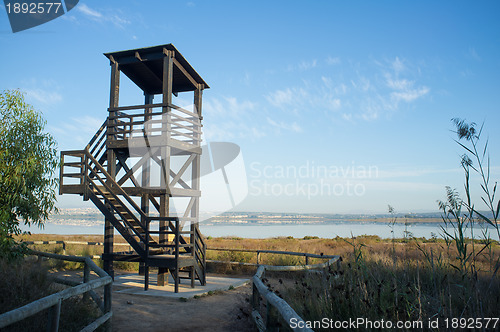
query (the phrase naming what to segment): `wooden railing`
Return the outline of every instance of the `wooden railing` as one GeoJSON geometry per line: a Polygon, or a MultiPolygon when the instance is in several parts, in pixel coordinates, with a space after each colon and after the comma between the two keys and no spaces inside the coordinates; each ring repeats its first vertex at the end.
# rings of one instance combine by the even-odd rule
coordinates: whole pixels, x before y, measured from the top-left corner
{"type": "Polygon", "coordinates": [[[341,260],[339,256],[330,256],[329,261],[320,264],[297,266],[280,266],[260,265],[252,279],[253,283],[252,298],[252,317],[259,331],[271,331],[278,330],[278,321],[283,320],[289,325],[292,320],[296,323],[297,328],[294,328],[294,331],[313,331],[307,327],[304,321],[285,300],[278,296],[265,285],[262,280],[266,271],[298,271],[322,269],[335,263],[339,265],[341,260]],[[261,304],[261,296],[266,302],[266,320],[264,320],[260,312],[261,304]]]}
{"type": "Polygon", "coordinates": [[[108,136],[115,140],[122,140],[135,137],[142,137],[146,132],[148,138],[162,135],[167,132],[171,137],[184,142],[199,145],[201,138],[201,120],[198,115],[181,107],[171,104],[156,103],[158,104],[152,104],[109,108],[110,115],[108,118],[108,136]]]}
{"type": "Polygon", "coordinates": [[[90,154],[94,156],[96,160],[101,160],[101,159],[106,152],[106,141],[107,119],[101,126],[93,137],[89,142],[86,147],[86,149],[90,154]]]}
{"type": "Polygon", "coordinates": [[[86,151],[97,160],[101,160],[106,152],[106,133],[107,119],[101,126],[88,144],[84,150],[61,151],[60,177],[59,194],[63,194],[64,186],[72,185],[81,187],[79,189],[80,193],[84,190],[85,180],[85,176],[89,173],[88,166],[85,162],[86,155],[86,151]]]}
{"type": "MultiPolygon", "coordinates": [[[[63,283],[72,287],[27,304],[23,306],[0,315],[0,329],[27,318],[36,314],[44,310],[49,309],[49,314],[47,331],[58,331],[61,307],[62,301],[75,296],[82,295],[91,297],[99,308],[103,315],[80,331],[93,331],[103,324],[109,321],[112,316],[112,304],[111,300],[112,288],[112,278],[92,261],[90,257],[70,256],[42,252],[40,251],[30,250],[30,254],[55,259],[84,263],[84,268],[83,283],[75,282],[59,278],[55,278],[55,282],[63,283]],[[104,293],[103,300],[95,291],[96,288],[104,287],[104,293]],[[94,271],[99,277],[98,279],[90,280],[90,271],[94,271]]],[[[105,329],[110,330],[110,325],[108,322],[105,329]]]]}
{"type": "MultiPolygon", "coordinates": [[[[296,256],[305,257],[305,265],[309,265],[310,258],[329,259],[335,258],[339,256],[332,255],[314,254],[298,252],[281,251],[273,250],[248,249],[243,249],[213,248],[207,248],[207,250],[219,251],[242,252],[256,253],[256,263],[245,263],[244,265],[254,266],[258,266],[262,265],[260,257],[262,253],[273,254],[296,256]]],[[[208,262],[227,263],[233,263],[240,264],[240,262],[228,262],[220,261],[208,260],[208,262]]]]}
{"type": "MultiPolygon", "coordinates": [[[[162,243],[153,242],[147,244],[144,250],[147,255],[152,251],[159,248],[167,249],[174,254],[177,259],[182,254],[190,253],[194,258],[199,267],[196,272],[202,285],[205,285],[206,281],[205,273],[207,260],[205,255],[206,245],[200,232],[199,228],[195,227],[188,231],[181,231],[180,223],[187,218],[167,217],[149,217],[150,220],[147,221],[147,233],[145,237],[161,234],[168,236],[173,234],[173,241],[162,243]],[[149,231],[149,221],[167,221],[169,225],[165,231],[149,231]],[[191,238],[190,242],[186,242],[181,236],[187,235],[191,238]]],[[[27,245],[61,245],[64,255],[69,245],[103,246],[103,242],[88,241],[86,242],[82,241],[44,240],[22,242],[27,245]]],[[[114,246],[128,246],[130,251],[133,247],[130,243],[114,242],[114,246]]],[[[96,259],[101,259],[101,255],[93,255],[89,258],[96,259]]]]}
{"type": "MultiPolygon", "coordinates": [[[[251,252],[257,254],[257,263],[250,263],[208,260],[203,257],[203,263],[214,263],[233,264],[259,267],[252,279],[253,283],[251,306],[252,304],[252,317],[259,331],[269,331],[275,329],[279,320],[290,322],[293,320],[297,326],[306,326],[304,321],[287,302],[278,296],[266,286],[262,280],[265,276],[265,271],[293,271],[320,270],[335,264],[340,268],[341,257],[337,255],[326,255],[297,252],[270,250],[248,249],[214,248],[205,247],[206,250],[237,252],[251,252]],[[269,254],[278,254],[305,257],[306,265],[280,266],[264,265],[260,264],[260,254],[264,253],[269,254]],[[266,319],[263,318],[260,312],[261,306],[261,298],[266,301],[266,319]],[[308,264],[310,258],[323,259],[329,259],[326,262],[317,264],[308,264]]],[[[103,243],[97,242],[63,241],[26,241],[25,244],[63,244],[64,249],[67,244],[85,245],[103,245],[103,243]]],[[[311,328],[295,328],[294,331],[303,331],[312,332],[311,328]]],[[[121,245],[129,245],[124,243],[115,243],[121,245]]]]}
{"type": "Polygon", "coordinates": [[[62,195],[64,189],[71,187],[76,187],[75,192],[79,193],[83,192],[84,187],[84,183],[85,173],[86,172],[84,163],[85,153],[83,150],[74,150],[72,151],[61,151],[60,179],[59,190],[59,194],[62,195]]]}
{"type": "MultiPolygon", "coordinates": [[[[97,246],[103,246],[104,244],[103,242],[87,241],[88,242],[82,241],[73,241],[53,240],[40,240],[36,241],[23,241],[24,244],[29,245],[62,245],[62,254],[66,256],[66,252],[68,245],[74,245],[97,246]]],[[[126,243],[115,242],[113,246],[125,246],[129,247],[129,250],[133,250],[130,244],[126,243]]],[[[99,259],[102,257],[99,255],[92,255],[88,258],[95,259],[99,259]]]]}

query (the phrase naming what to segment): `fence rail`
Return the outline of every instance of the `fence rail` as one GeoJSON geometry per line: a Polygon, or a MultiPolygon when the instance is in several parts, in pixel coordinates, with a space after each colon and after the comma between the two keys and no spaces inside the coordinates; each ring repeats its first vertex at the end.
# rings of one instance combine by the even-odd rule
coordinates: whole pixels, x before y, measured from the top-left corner
{"type": "Polygon", "coordinates": [[[277,312],[285,322],[295,321],[297,326],[293,331],[298,331],[311,332],[312,330],[306,327],[304,320],[300,317],[288,303],[266,287],[262,280],[266,271],[294,271],[320,269],[327,267],[335,263],[339,265],[341,260],[340,256],[329,256],[333,258],[324,263],[300,266],[279,266],[261,265],[252,279],[253,283],[252,298],[252,317],[259,331],[272,331],[276,329],[278,318],[276,315],[277,312]],[[260,305],[261,297],[266,300],[266,306],[267,312],[265,321],[260,313],[260,305]]]}
{"type": "MultiPolygon", "coordinates": [[[[296,252],[272,250],[249,249],[231,248],[212,248],[206,247],[206,250],[218,251],[243,252],[256,253],[256,263],[235,262],[212,260],[206,260],[206,262],[213,263],[222,263],[238,265],[256,266],[255,267],[261,266],[261,254],[278,254],[296,256],[305,257],[305,265],[309,265],[309,259],[311,258],[330,259],[338,257],[334,255],[327,255],[296,252]]],[[[41,240],[37,241],[24,241],[25,244],[30,245],[47,245],[62,244],[63,254],[65,254],[68,245],[79,245],[100,246],[104,246],[103,242],[88,241],[88,242],[83,241],[47,240],[41,240]]],[[[114,246],[127,246],[131,249],[131,244],[115,242],[114,246]]],[[[98,259],[101,256],[95,255],[90,258],[98,259]]],[[[158,219],[156,216],[151,219],[158,219]]]]}
{"type": "Polygon", "coordinates": [[[201,143],[201,120],[199,115],[176,105],[165,103],[109,108],[110,114],[107,124],[109,136],[116,140],[120,140],[138,137],[143,137],[146,132],[148,139],[166,134],[177,140],[193,144],[197,146],[201,143]]]}
{"type": "MultiPolygon", "coordinates": [[[[91,296],[103,314],[96,320],[81,330],[86,332],[93,331],[101,325],[109,321],[112,316],[111,304],[112,282],[112,278],[103,270],[94,263],[90,257],[72,256],[62,255],[32,250],[30,250],[30,254],[42,257],[84,263],[84,270],[83,283],[73,283],[73,287],[64,290],[32,302],[23,306],[0,315],[0,329],[27,318],[36,314],[46,309],[49,309],[49,314],[47,331],[58,331],[61,307],[62,301],[78,295],[91,296]],[[104,296],[102,300],[94,290],[104,286],[104,296]],[[90,280],[90,271],[94,271],[99,277],[98,279],[90,280]]],[[[59,278],[56,282],[61,281],[59,278]]]]}
{"type": "MultiPolygon", "coordinates": [[[[58,244],[62,245],[62,254],[66,256],[66,250],[68,245],[76,245],[99,246],[103,246],[104,244],[103,242],[87,241],[89,242],[81,241],[75,241],[53,240],[39,240],[37,241],[23,241],[24,244],[31,245],[53,245],[58,244]]],[[[127,243],[122,243],[116,242],[112,245],[117,246],[125,246],[129,247],[129,250],[133,250],[132,249],[131,245],[127,243]]],[[[99,259],[102,257],[99,255],[90,255],[89,258],[94,259],[99,259]]]]}
{"type": "MultiPolygon", "coordinates": [[[[249,249],[239,249],[217,248],[207,248],[207,250],[220,251],[244,252],[256,253],[256,264],[248,263],[244,264],[247,265],[260,266],[260,255],[263,253],[274,254],[278,254],[305,257],[305,265],[309,265],[309,258],[314,258],[331,259],[339,256],[330,255],[314,254],[298,252],[283,251],[271,250],[249,249]]],[[[218,263],[224,261],[216,261],[206,260],[209,262],[214,262],[218,263]]],[[[238,262],[228,262],[231,263],[240,263],[238,262]]],[[[228,263],[227,261],[223,263],[228,263]]]]}
{"type": "MultiPolygon", "coordinates": [[[[252,296],[252,317],[259,331],[271,331],[276,328],[276,324],[279,319],[276,314],[279,314],[282,320],[289,322],[293,319],[297,322],[297,326],[305,326],[305,322],[294,310],[287,302],[278,296],[267,287],[262,280],[265,276],[265,271],[301,271],[322,269],[334,264],[339,268],[341,257],[337,255],[314,254],[298,252],[253,249],[211,248],[206,247],[206,250],[237,252],[249,252],[257,254],[257,263],[236,262],[224,261],[207,260],[205,262],[216,263],[232,264],[259,267],[252,279],[253,283],[252,296]],[[269,254],[280,254],[305,257],[306,265],[284,266],[280,266],[264,265],[260,264],[260,254],[264,253],[269,254]],[[265,299],[267,312],[264,319],[260,313],[260,308],[261,298],[265,299]],[[326,262],[317,264],[309,264],[309,258],[329,259],[326,262]]],[[[25,241],[26,244],[62,244],[65,249],[67,244],[84,245],[104,245],[100,242],[64,241],[25,241]]],[[[297,331],[311,332],[311,329],[305,327],[293,329],[297,331]]],[[[125,243],[115,243],[115,245],[129,245],[125,243]]],[[[44,253],[44,255],[56,255],[54,254],[48,254],[44,253]]],[[[101,256],[95,256],[96,259],[101,256]]]]}

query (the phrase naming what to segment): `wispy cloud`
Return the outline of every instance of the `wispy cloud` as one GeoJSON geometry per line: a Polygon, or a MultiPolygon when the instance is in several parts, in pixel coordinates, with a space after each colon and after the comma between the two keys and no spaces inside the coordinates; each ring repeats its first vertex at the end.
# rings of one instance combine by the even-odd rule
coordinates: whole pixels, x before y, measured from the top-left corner
{"type": "Polygon", "coordinates": [[[421,88],[414,89],[410,89],[406,91],[396,91],[391,93],[391,98],[397,103],[400,101],[411,102],[425,95],[430,91],[428,87],[419,87],[421,88]]]}
{"type": "Polygon", "coordinates": [[[399,90],[406,90],[411,88],[414,84],[414,82],[406,79],[393,79],[390,75],[386,75],[387,79],[387,86],[392,89],[399,90]]]}
{"type": "Polygon", "coordinates": [[[396,57],[392,62],[391,64],[393,69],[396,74],[398,74],[405,70],[406,69],[405,65],[402,60],[399,59],[399,57],[396,57]]]}
{"type": "Polygon", "coordinates": [[[86,115],[82,117],[72,117],[69,121],[65,121],[55,126],[48,126],[48,130],[56,135],[57,140],[61,142],[69,142],[71,146],[60,146],[61,149],[73,149],[77,146],[83,146],[88,143],[88,142],[103,123],[103,119],[86,115]]]}
{"type": "Polygon", "coordinates": [[[276,121],[272,119],[269,117],[267,117],[267,122],[272,126],[279,131],[281,130],[290,131],[297,133],[300,133],[304,131],[302,129],[296,122],[288,123],[281,121],[276,121]]]}
{"type": "Polygon", "coordinates": [[[325,86],[327,88],[334,92],[337,95],[342,95],[346,94],[349,88],[344,83],[340,83],[336,84],[335,83],[332,79],[328,77],[322,76],[321,79],[325,86]]]}
{"type": "Polygon", "coordinates": [[[266,136],[266,130],[263,130],[263,127],[254,125],[247,121],[243,121],[231,120],[223,121],[207,118],[204,122],[203,134],[206,140],[211,141],[236,141],[240,139],[250,140],[259,139],[266,136]]]}
{"type": "Polygon", "coordinates": [[[46,105],[54,104],[58,103],[62,101],[62,95],[57,92],[46,90],[40,88],[36,88],[34,89],[25,89],[26,94],[28,99],[34,100],[43,104],[48,104],[46,105]]]}
{"type": "Polygon", "coordinates": [[[251,111],[255,109],[256,104],[252,102],[247,100],[241,101],[234,97],[225,97],[221,98],[211,98],[204,102],[204,112],[213,116],[236,117],[243,113],[251,111]]]}
{"type": "Polygon", "coordinates": [[[393,90],[390,94],[392,101],[397,105],[400,101],[404,101],[408,103],[413,101],[427,94],[431,90],[425,86],[415,87],[415,82],[405,79],[394,79],[389,75],[387,75],[387,86],[393,90]]]}
{"type": "Polygon", "coordinates": [[[310,61],[302,61],[298,66],[299,69],[302,70],[308,70],[316,67],[317,65],[317,61],[318,60],[314,59],[310,61]]]}
{"type": "Polygon", "coordinates": [[[78,124],[78,128],[83,131],[85,132],[92,133],[96,132],[98,128],[102,125],[103,121],[101,118],[97,118],[90,116],[84,116],[82,117],[75,117],[71,119],[75,122],[74,123],[78,124]]]}
{"type": "MultiPolygon", "coordinates": [[[[350,63],[342,68],[336,67],[330,67],[329,71],[324,71],[320,77],[303,80],[301,85],[292,86],[275,90],[264,96],[270,106],[284,110],[291,114],[298,114],[302,112],[323,112],[328,116],[349,121],[361,120],[366,121],[373,121],[398,110],[405,104],[413,103],[429,94],[431,90],[428,86],[419,83],[420,77],[420,69],[407,60],[399,57],[388,60],[380,61],[374,61],[365,65],[350,63]],[[348,80],[344,79],[348,70],[352,71],[348,80]]],[[[334,63],[341,61],[332,58],[328,61],[334,63]]]]}
{"type": "Polygon", "coordinates": [[[81,4],[76,7],[78,11],[84,15],[87,18],[97,22],[104,23],[109,22],[115,25],[116,27],[123,28],[131,23],[130,20],[126,19],[123,14],[119,11],[114,10],[112,11],[99,11],[95,9],[89,7],[85,4],[81,4]]]}
{"type": "Polygon", "coordinates": [[[69,136],[73,136],[77,133],[84,134],[87,140],[91,138],[87,136],[93,134],[99,129],[103,122],[102,119],[86,115],[82,117],[72,117],[70,121],[65,122],[55,130],[59,133],[69,136]]]}
{"type": "Polygon", "coordinates": [[[270,93],[265,97],[269,103],[276,107],[286,107],[296,105],[300,103],[305,99],[309,99],[308,92],[303,88],[298,88],[292,87],[294,88],[288,88],[281,90],[277,90],[270,93]]]}
{"type": "Polygon", "coordinates": [[[207,98],[204,102],[204,109],[203,113],[207,115],[204,124],[204,135],[209,140],[218,140],[229,141],[244,138],[257,139],[266,136],[266,130],[261,125],[257,125],[255,120],[258,116],[259,110],[256,103],[248,100],[239,100],[238,98],[230,96],[216,98],[207,98]]]}
{"type": "Polygon", "coordinates": [[[334,57],[328,56],[325,61],[327,65],[336,65],[341,63],[341,61],[339,57],[334,57]]]}
{"type": "Polygon", "coordinates": [[[26,94],[28,101],[35,104],[43,104],[43,106],[52,105],[59,103],[63,100],[62,94],[60,92],[60,88],[58,84],[52,80],[43,80],[31,79],[23,83],[23,87],[22,89],[26,94]]]}
{"type": "Polygon", "coordinates": [[[481,61],[482,60],[481,58],[476,51],[475,48],[471,48],[473,47],[469,48],[468,53],[467,52],[468,57],[469,57],[477,61],[481,61]]]}
{"type": "MultiPolygon", "coordinates": [[[[206,116],[204,122],[204,134],[207,140],[214,141],[236,141],[243,139],[257,140],[270,135],[280,135],[287,132],[296,133],[301,133],[304,131],[298,120],[286,120],[277,118],[269,115],[269,109],[261,106],[256,102],[240,99],[233,96],[224,96],[222,97],[205,99],[203,112],[206,116]]],[[[274,97],[268,96],[278,107],[288,105],[296,101],[298,91],[290,90],[285,90],[276,93],[274,97]]]]}
{"type": "Polygon", "coordinates": [[[369,78],[364,75],[355,80],[351,80],[352,85],[357,91],[357,98],[360,112],[357,117],[364,120],[374,120],[379,119],[381,115],[387,115],[392,113],[401,109],[401,103],[410,104],[427,95],[432,90],[427,86],[417,82],[420,77],[420,69],[409,61],[396,56],[393,60],[375,61],[376,66],[373,77],[369,78]]]}
{"type": "Polygon", "coordinates": [[[318,67],[318,63],[317,59],[313,59],[309,60],[303,60],[301,61],[297,64],[289,64],[286,69],[286,71],[290,72],[299,71],[307,71],[312,69],[318,67]]]}
{"type": "Polygon", "coordinates": [[[85,4],[81,4],[75,8],[79,11],[85,15],[90,16],[88,17],[99,19],[103,17],[103,15],[99,12],[95,10],[90,8],[85,4]]]}

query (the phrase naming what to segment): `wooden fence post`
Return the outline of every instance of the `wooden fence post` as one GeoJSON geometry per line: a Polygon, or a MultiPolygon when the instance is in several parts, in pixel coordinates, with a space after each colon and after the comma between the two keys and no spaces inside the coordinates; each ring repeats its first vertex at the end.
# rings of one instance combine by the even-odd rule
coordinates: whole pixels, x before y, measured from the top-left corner
{"type": "Polygon", "coordinates": [[[56,305],[53,306],[49,308],[48,313],[48,320],[47,331],[50,332],[57,332],[59,328],[59,323],[61,307],[61,300],[60,298],[56,305]]]}
{"type": "MultiPolygon", "coordinates": [[[[90,278],[90,268],[89,263],[88,265],[86,261],[84,264],[83,278],[83,282],[85,283],[89,282],[90,278]]],[[[86,301],[89,299],[89,294],[88,292],[83,294],[83,300],[86,301]]]]}
{"type": "MultiPolygon", "coordinates": [[[[109,313],[111,312],[112,300],[112,284],[109,284],[104,286],[104,311],[105,313],[109,313]]],[[[109,318],[105,324],[105,330],[109,332],[110,331],[112,331],[112,320],[110,319],[109,318]]]]}
{"type": "Polygon", "coordinates": [[[278,317],[277,313],[277,309],[268,301],[267,300],[266,307],[266,331],[272,332],[273,331],[277,331],[278,317]]]}
{"type": "Polygon", "coordinates": [[[259,311],[260,307],[260,294],[255,284],[253,284],[252,291],[252,306],[253,310],[255,310],[259,311]]]}

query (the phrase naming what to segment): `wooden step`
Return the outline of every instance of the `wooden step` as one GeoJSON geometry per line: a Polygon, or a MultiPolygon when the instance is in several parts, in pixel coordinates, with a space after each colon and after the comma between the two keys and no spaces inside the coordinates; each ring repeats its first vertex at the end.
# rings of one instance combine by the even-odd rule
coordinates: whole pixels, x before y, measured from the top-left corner
{"type": "MultiPolygon", "coordinates": [[[[174,268],[178,267],[175,261],[175,255],[162,254],[160,255],[156,255],[148,257],[148,265],[150,266],[157,267],[174,268]]],[[[179,268],[191,266],[195,266],[196,264],[195,260],[193,256],[181,255],[179,258],[179,268]]]]}

